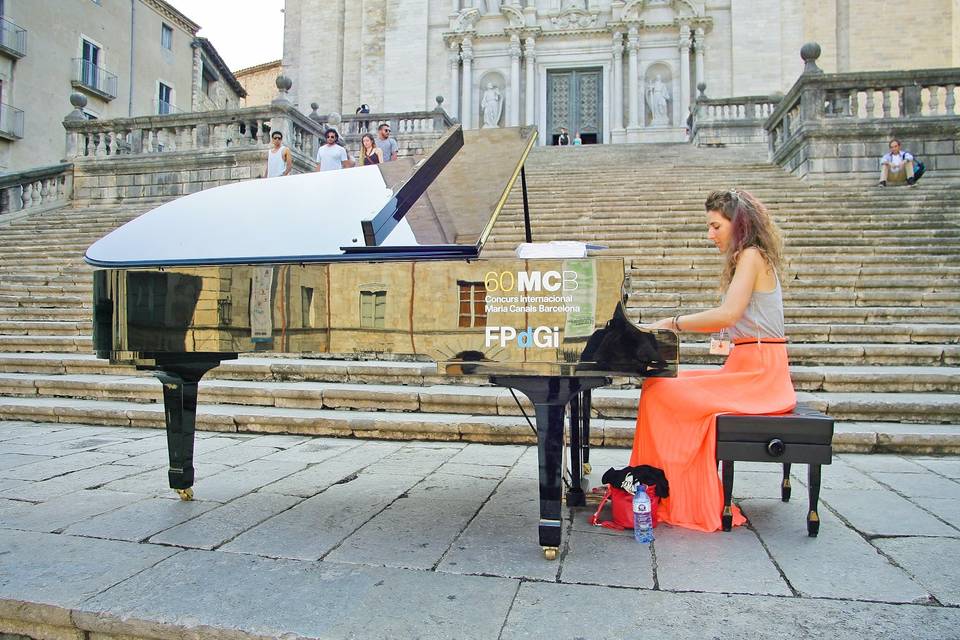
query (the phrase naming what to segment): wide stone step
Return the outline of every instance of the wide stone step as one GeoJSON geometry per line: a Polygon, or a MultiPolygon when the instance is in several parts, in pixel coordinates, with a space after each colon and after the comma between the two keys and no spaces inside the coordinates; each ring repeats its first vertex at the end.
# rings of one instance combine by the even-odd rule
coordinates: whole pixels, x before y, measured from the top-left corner
{"type": "Polygon", "coordinates": [[[90,298],[92,294],[92,283],[57,283],[51,282],[44,284],[24,284],[8,283],[5,278],[0,277],[0,298],[5,297],[33,298],[42,299],[58,294],[68,294],[74,296],[83,296],[90,298]]]}
{"type": "MultiPolygon", "coordinates": [[[[838,305],[830,307],[796,306],[786,306],[784,312],[787,324],[865,324],[911,323],[926,324],[951,324],[960,318],[960,306],[930,307],[915,307],[871,306],[855,307],[838,305]]],[[[676,315],[678,311],[677,307],[643,306],[635,306],[631,304],[626,311],[634,322],[649,321],[676,315]]],[[[699,311],[719,302],[719,296],[708,305],[687,307],[681,310],[684,314],[699,311]]]]}
{"type": "Polygon", "coordinates": [[[91,330],[91,321],[38,321],[22,320],[16,321],[0,320],[0,336],[15,336],[19,335],[42,336],[63,335],[76,336],[80,335],[89,337],[91,330]]]}
{"type": "MultiPolygon", "coordinates": [[[[785,296],[795,296],[827,291],[856,293],[862,290],[866,292],[872,289],[889,289],[891,283],[889,275],[878,275],[865,277],[856,276],[842,277],[815,277],[801,278],[796,276],[783,281],[785,296]]],[[[717,292],[717,277],[700,279],[692,278],[667,279],[663,278],[647,279],[639,275],[630,279],[631,290],[653,293],[662,292],[717,292]]],[[[941,292],[960,289],[960,277],[940,277],[936,279],[903,277],[895,280],[898,289],[927,293],[941,292]]],[[[642,274],[648,278],[652,273],[642,274]]]]}
{"type": "MultiPolygon", "coordinates": [[[[391,385],[406,390],[424,387],[457,385],[472,387],[488,385],[483,377],[438,375],[435,365],[428,363],[324,360],[289,357],[242,357],[233,361],[225,362],[206,375],[205,380],[225,380],[251,384],[279,382],[288,383],[308,382],[382,386],[391,385]]],[[[791,374],[795,388],[799,391],[894,393],[960,392],[960,369],[949,367],[871,366],[815,366],[791,365],[791,374]]],[[[20,374],[33,381],[43,375],[58,379],[67,376],[99,380],[123,378],[126,382],[134,379],[151,380],[150,372],[140,372],[128,365],[115,365],[86,353],[60,354],[47,352],[31,354],[0,353],[0,374],[20,374]]],[[[626,389],[638,386],[639,379],[619,378],[614,381],[617,388],[626,389]]]]}
{"type": "Polygon", "coordinates": [[[58,321],[62,320],[73,321],[90,321],[92,314],[90,309],[81,307],[69,308],[47,308],[25,307],[6,307],[0,309],[0,319],[9,320],[22,319],[28,321],[58,321]]]}
{"type": "MultiPolygon", "coordinates": [[[[960,290],[925,292],[914,289],[861,289],[837,292],[820,290],[810,291],[785,289],[783,295],[785,306],[813,307],[852,306],[874,307],[878,306],[931,307],[956,306],[960,305],[960,290]]],[[[708,290],[681,292],[674,291],[659,293],[633,288],[629,295],[631,307],[653,307],[700,308],[712,306],[717,303],[716,293],[708,290]]]]}
{"type": "MultiPolygon", "coordinates": [[[[208,404],[202,400],[197,409],[197,429],[208,431],[313,435],[384,439],[464,441],[499,443],[535,443],[535,435],[520,413],[485,415],[454,413],[417,413],[208,404]]],[[[104,400],[83,400],[58,398],[0,397],[0,419],[50,423],[64,423],[159,428],[164,426],[163,404],[132,403],[104,400]]],[[[867,419],[838,423],[834,440],[836,451],[882,451],[947,452],[960,450],[960,426],[955,422],[907,423],[867,419]]],[[[635,419],[597,418],[591,421],[591,445],[629,447],[634,439],[635,419]]],[[[874,415],[874,410],[884,405],[880,400],[858,401],[857,394],[822,394],[823,399],[814,399],[811,404],[834,415],[848,409],[850,414],[874,415]]],[[[929,407],[932,415],[949,413],[948,402],[929,407]]],[[[901,406],[910,413],[910,401],[904,401],[901,406]]]]}
{"type": "MultiPolygon", "coordinates": [[[[960,344],[869,342],[826,342],[798,343],[789,344],[788,350],[790,362],[794,364],[817,365],[888,365],[911,366],[960,366],[960,344]]],[[[80,353],[92,353],[91,337],[83,335],[0,335],[0,353],[41,353],[45,352],[80,353]]],[[[685,341],[681,344],[680,355],[681,362],[696,364],[719,364],[723,359],[709,354],[709,344],[698,337],[696,341],[685,341]]]]}
{"type": "Polygon", "coordinates": [[[82,296],[70,295],[54,296],[50,295],[26,297],[15,295],[6,295],[0,294],[0,317],[4,317],[6,308],[90,308],[92,304],[92,297],[86,295],[82,296]]]}

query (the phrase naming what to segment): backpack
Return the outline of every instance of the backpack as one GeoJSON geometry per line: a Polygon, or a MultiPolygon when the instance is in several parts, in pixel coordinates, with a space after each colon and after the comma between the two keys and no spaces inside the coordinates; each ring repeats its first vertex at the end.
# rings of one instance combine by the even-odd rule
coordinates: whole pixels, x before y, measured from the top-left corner
{"type": "Polygon", "coordinates": [[[914,182],[918,181],[925,172],[925,166],[923,162],[915,155],[913,157],[914,177],[914,182]]]}

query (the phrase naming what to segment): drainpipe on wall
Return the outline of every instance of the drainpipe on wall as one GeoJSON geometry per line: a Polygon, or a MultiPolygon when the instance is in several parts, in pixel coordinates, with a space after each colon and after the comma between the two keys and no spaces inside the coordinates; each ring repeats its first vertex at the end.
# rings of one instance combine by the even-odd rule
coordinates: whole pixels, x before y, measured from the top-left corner
{"type": "Polygon", "coordinates": [[[134,71],[134,44],[135,22],[135,7],[137,0],[131,0],[130,44],[130,57],[129,80],[129,90],[128,113],[128,117],[133,117],[134,71]]]}

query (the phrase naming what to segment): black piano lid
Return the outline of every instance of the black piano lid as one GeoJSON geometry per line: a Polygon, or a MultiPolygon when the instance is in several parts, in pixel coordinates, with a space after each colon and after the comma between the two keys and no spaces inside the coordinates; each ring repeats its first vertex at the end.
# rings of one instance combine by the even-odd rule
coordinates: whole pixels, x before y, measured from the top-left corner
{"type": "Polygon", "coordinates": [[[534,128],[505,128],[462,131],[459,125],[448,131],[429,154],[414,166],[409,158],[370,166],[233,183],[191,194],[161,205],[108,234],[88,248],[84,259],[91,265],[106,268],[336,262],[477,258],[538,135],[534,128]]]}

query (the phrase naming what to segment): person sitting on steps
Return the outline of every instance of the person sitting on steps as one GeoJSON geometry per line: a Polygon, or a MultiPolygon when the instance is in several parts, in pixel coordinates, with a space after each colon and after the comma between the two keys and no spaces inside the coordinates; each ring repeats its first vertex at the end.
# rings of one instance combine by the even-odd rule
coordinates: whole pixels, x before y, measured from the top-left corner
{"type": "Polygon", "coordinates": [[[915,184],[916,180],[914,176],[914,158],[912,154],[901,150],[900,140],[894,139],[889,142],[889,152],[884,155],[881,160],[881,175],[878,185],[885,188],[888,184],[892,185],[905,183],[911,186],[915,184]]]}

